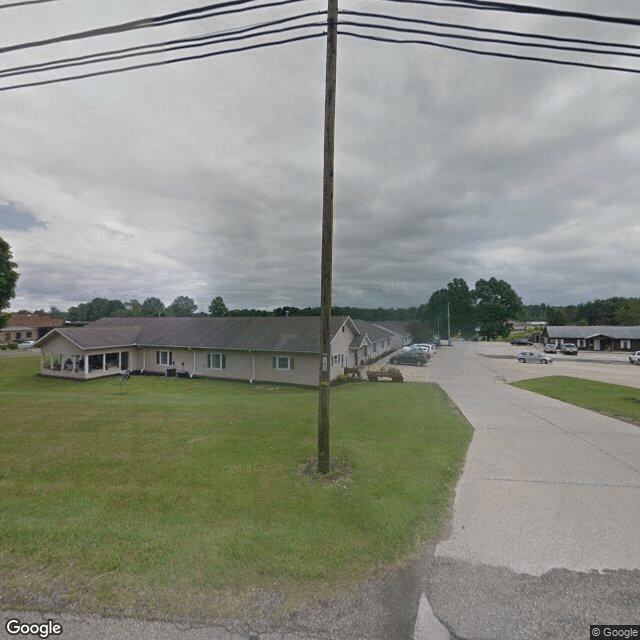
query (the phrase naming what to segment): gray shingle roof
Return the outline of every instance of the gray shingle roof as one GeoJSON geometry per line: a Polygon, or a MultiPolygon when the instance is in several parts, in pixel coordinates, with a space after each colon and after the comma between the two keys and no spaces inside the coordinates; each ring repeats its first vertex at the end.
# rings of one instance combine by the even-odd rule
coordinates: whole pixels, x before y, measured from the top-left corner
{"type": "MultiPolygon", "coordinates": [[[[320,317],[293,316],[289,317],[196,318],[103,318],[84,327],[72,328],[57,328],[38,342],[43,343],[57,333],[67,338],[80,347],[86,349],[133,345],[149,346],[205,348],[293,352],[320,353],[320,317]]],[[[345,322],[351,322],[347,316],[331,318],[331,334],[333,338],[345,322]]]]}
{"type": "Polygon", "coordinates": [[[392,336],[393,332],[376,324],[366,321],[354,319],[353,322],[357,329],[359,334],[367,335],[373,343],[392,336]]]}
{"type": "Polygon", "coordinates": [[[640,326],[547,326],[546,331],[549,338],[567,338],[586,339],[599,336],[601,335],[615,339],[640,339],[640,326]]]}

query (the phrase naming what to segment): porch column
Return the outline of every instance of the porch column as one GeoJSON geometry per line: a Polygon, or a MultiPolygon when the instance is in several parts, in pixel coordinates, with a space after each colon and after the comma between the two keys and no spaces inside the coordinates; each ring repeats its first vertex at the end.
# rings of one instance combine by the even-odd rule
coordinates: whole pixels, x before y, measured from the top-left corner
{"type": "Polygon", "coordinates": [[[122,369],[122,353],[120,350],[118,353],[118,370],[121,371],[122,369]]]}
{"type": "Polygon", "coordinates": [[[106,371],[106,353],[103,353],[102,356],[103,356],[102,361],[103,359],[102,370],[105,371],[106,371]]]}
{"type": "Polygon", "coordinates": [[[83,355],[84,361],[84,369],[85,377],[88,376],[89,372],[89,364],[88,355],[86,354],[83,355]]]}

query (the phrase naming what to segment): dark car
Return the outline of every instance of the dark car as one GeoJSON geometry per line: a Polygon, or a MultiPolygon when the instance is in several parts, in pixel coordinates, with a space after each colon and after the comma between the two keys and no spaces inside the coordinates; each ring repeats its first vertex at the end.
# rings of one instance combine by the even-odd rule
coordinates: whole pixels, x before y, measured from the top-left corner
{"type": "Polygon", "coordinates": [[[511,341],[511,345],[522,345],[526,346],[533,345],[531,341],[525,338],[518,338],[516,339],[512,339],[511,341]]]}
{"type": "Polygon", "coordinates": [[[426,361],[425,355],[420,351],[412,350],[402,352],[391,357],[389,361],[392,364],[413,364],[419,366],[423,366],[426,361]]]}

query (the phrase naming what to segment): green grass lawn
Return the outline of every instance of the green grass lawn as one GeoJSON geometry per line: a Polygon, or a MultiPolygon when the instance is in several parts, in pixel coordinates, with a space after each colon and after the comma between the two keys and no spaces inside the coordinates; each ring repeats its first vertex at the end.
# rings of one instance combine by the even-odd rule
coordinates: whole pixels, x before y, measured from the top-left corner
{"type": "Polygon", "coordinates": [[[349,384],[332,390],[331,454],[349,464],[350,475],[331,484],[316,482],[298,471],[317,451],[317,391],[307,389],[207,380],[187,380],[137,376],[124,383],[113,377],[84,383],[37,376],[38,358],[26,356],[0,359],[0,606],[44,606],[129,615],[214,617],[246,611],[253,588],[282,592],[288,603],[301,603],[319,593],[337,593],[415,554],[419,542],[437,537],[450,506],[471,435],[470,427],[438,386],[413,383],[349,384]]]}
{"type": "Polygon", "coordinates": [[[564,376],[552,376],[542,378],[530,379],[512,383],[514,386],[548,396],[634,424],[640,425],[640,390],[636,388],[564,376]]]}

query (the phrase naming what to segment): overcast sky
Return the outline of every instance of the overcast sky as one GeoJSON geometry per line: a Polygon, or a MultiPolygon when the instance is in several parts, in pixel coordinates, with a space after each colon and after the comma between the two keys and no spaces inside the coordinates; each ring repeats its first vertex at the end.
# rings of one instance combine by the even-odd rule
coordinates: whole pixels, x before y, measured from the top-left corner
{"type": "MultiPolygon", "coordinates": [[[[325,40],[318,38],[281,46],[64,83],[0,92],[0,235],[10,244],[21,275],[11,309],[72,306],[99,296],[127,300],[158,296],[168,305],[178,294],[193,297],[202,311],[219,294],[230,308],[318,305],[320,298],[320,271],[325,40]]],[[[389,44],[341,36],[338,43],[333,304],[370,307],[419,305],[456,276],[473,286],[480,277],[506,279],[527,303],[569,304],[617,295],[639,297],[640,249],[640,75],[491,58],[419,45],[389,44]]],[[[0,10],[0,42],[4,46],[204,5],[184,0],[57,0],[0,10]]],[[[640,44],[640,27],[456,8],[408,5],[372,0],[341,0],[341,8],[503,29],[640,44]]],[[[59,58],[216,31],[325,8],[327,2],[310,0],[277,8],[0,54],[0,69],[59,58]]],[[[640,18],[638,0],[526,0],[526,4],[640,18]]],[[[492,45],[490,49],[640,68],[640,58],[591,56],[492,45]]],[[[85,68],[0,79],[0,87],[91,70],[85,68]]],[[[478,48],[483,45],[440,39],[444,43],[478,48]]]]}

